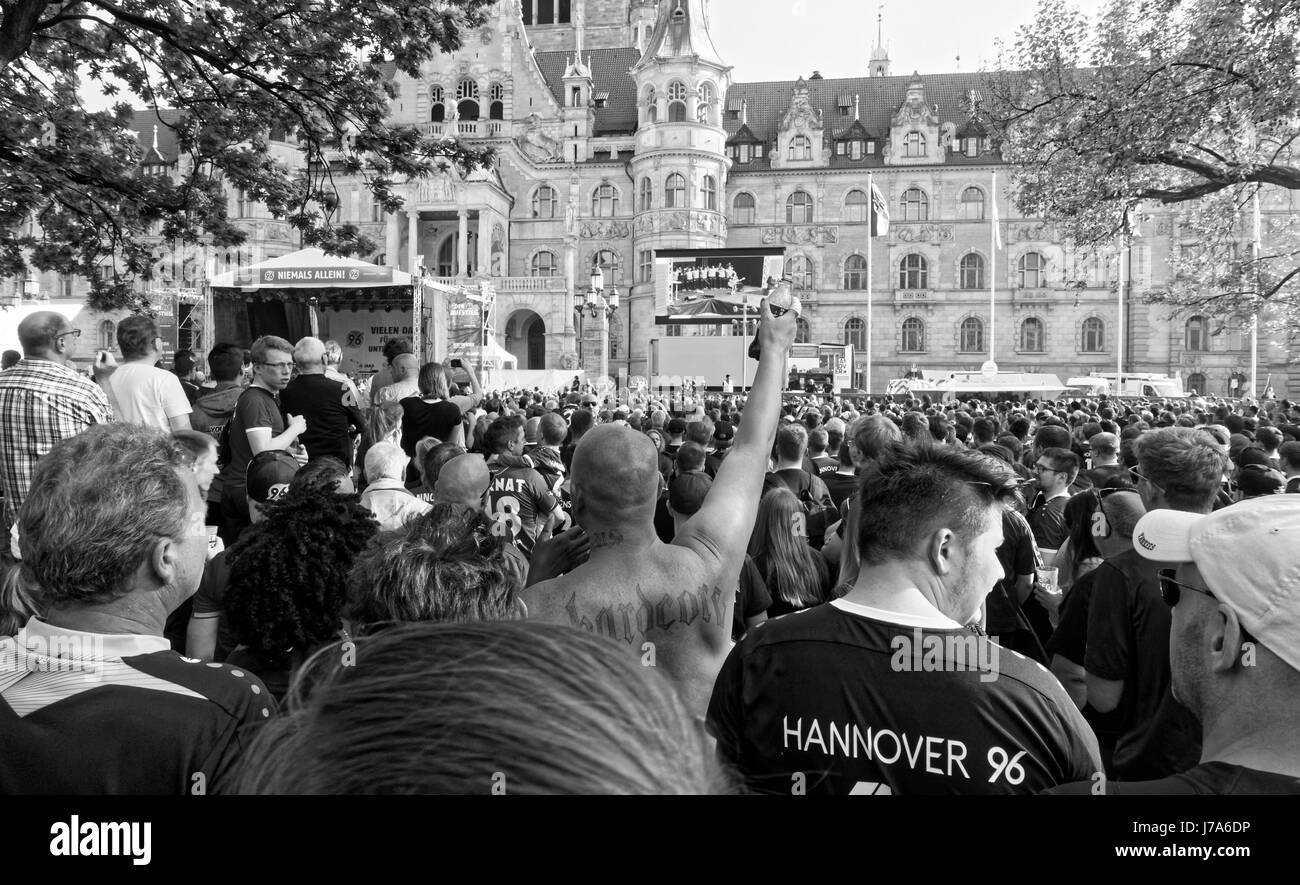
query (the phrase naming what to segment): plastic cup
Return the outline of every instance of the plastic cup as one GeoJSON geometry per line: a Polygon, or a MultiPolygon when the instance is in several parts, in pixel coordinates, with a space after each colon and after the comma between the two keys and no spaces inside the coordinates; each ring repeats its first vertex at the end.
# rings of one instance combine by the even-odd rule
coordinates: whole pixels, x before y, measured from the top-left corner
{"type": "Polygon", "coordinates": [[[1062,592],[1058,584],[1059,569],[1056,567],[1038,567],[1036,570],[1036,578],[1037,582],[1044,586],[1045,590],[1054,595],[1060,594],[1062,592]]]}

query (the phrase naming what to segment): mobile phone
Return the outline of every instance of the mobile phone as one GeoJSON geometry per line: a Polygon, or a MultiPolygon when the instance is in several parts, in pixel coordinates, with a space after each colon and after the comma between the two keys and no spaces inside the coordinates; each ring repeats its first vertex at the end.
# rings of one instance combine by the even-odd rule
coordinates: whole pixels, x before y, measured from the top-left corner
{"type": "Polygon", "coordinates": [[[462,361],[458,358],[454,358],[450,360],[450,366],[454,368],[462,368],[462,361]]]}

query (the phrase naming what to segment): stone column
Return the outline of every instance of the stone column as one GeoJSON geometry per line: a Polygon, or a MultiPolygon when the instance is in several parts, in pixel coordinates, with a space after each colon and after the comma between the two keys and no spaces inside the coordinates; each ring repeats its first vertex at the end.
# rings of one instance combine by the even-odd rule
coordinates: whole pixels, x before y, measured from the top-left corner
{"type": "Polygon", "coordinates": [[[407,214],[408,222],[408,252],[407,271],[413,273],[416,263],[419,246],[419,211],[408,210],[407,214]]]}
{"type": "Polygon", "coordinates": [[[478,213],[478,226],[477,230],[478,242],[478,250],[477,261],[479,273],[484,276],[491,276],[491,237],[492,215],[485,209],[480,209],[478,213]]]}

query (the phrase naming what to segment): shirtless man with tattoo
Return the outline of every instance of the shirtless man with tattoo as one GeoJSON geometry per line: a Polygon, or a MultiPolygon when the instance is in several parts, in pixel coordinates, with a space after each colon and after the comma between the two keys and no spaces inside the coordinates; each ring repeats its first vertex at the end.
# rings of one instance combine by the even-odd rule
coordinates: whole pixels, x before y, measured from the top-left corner
{"type": "Polygon", "coordinates": [[[601,425],[585,435],[575,451],[571,482],[572,516],[591,538],[591,558],[572,572],[526,589],[523,595],[531,618],[578,627],[609,637],[648,666],[657,666],[676,684],[686,705],[702,719],[718,671],[731,646],[731,621],[740,567],[754,523],[778,419],[787,353],[797,330],[794,310],[774,318],[764,300],[759,336],[762,356],[735,441],[701,509],[682,528],[671,545],[658,540],[653,523],[659,484],[657,451],[648,437],[623,425],[601,425]]]}

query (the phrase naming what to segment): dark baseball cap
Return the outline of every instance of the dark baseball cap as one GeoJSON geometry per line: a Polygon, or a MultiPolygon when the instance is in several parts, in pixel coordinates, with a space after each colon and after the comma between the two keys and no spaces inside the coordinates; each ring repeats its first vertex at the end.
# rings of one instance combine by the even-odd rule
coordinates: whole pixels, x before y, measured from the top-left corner
{"type": "Polygon", "coordinates": [[[702,506],[706,496],[713,483],[712,479],[702,471],[692,471],[680,475],[673,480],[669,489],[669,505],[676,514],[687,516],[695,514],[702,506]]]}
{"type": "Polygon", "coordinates": [[[715,424],[713,436],[714,440],[718,442],[728,442],[734,439],[735,435],[735,427],[729,422],[721,421],[715,424]]]}
{"type": "Polygon", "coordinates": [[[249,461],[246,477],[247,496],[250,500],[260,504],[265,504],[280,497],[288,491],[289,485],[299,468],[299,462],[285,450],[268,450],[257,454],[249,461]]]}

